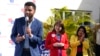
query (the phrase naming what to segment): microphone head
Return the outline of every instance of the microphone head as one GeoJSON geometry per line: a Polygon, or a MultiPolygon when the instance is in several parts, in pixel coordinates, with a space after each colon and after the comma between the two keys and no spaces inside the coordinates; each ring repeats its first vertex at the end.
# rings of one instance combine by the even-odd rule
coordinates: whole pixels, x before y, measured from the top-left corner
{"type": "Polygon", "coordinates": [[[29,17],[27,15],[25,18],[26,21],[29,21],[29,17]]]}

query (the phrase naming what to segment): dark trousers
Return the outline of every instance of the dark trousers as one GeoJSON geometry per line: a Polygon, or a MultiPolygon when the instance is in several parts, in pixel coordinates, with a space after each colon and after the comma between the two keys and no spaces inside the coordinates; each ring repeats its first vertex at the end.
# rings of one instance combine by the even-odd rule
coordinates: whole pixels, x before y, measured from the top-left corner
{"type": "Polygon", "coordinates": [[[23,49],[22,56],[31,56],[30,49],[23,49]]]}
{"type": "Polygon", "coordinates": [[[96,56],[100,56],[100,45],[96,44],[96,53],[95,51],[96,55],[96,56]]]}

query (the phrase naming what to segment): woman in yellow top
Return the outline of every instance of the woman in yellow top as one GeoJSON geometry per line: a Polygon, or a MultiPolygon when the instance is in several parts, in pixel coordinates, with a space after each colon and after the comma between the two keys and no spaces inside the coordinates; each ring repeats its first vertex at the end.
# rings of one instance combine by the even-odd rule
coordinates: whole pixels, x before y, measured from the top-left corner
{"type": "Polygon", "coordinates": [[[77,31],[76,35],[72,35],[70,39],[70,41],[71,51],[70,56],[89,56],[88,53],[87,49],[89,49],[89,39],[88,41],[86,30],[84,26],[80,26],[77,31]]]}

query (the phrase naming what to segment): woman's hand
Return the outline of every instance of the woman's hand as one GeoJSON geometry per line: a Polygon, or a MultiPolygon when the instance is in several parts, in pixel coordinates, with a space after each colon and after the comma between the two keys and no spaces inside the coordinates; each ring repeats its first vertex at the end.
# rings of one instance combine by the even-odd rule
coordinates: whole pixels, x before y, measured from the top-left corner
{"type": "Polygon", "coordinates": [[[80,37],[79,41],[80,39],[80,42],[83,42],[85,37],[85,34],[84,34],[80,37]]]}
{"type": "Polygon", "coordinates": [[[55,47],[63,47],[64,45],[64,43],[57,42],[52,45],[55,47]]]}

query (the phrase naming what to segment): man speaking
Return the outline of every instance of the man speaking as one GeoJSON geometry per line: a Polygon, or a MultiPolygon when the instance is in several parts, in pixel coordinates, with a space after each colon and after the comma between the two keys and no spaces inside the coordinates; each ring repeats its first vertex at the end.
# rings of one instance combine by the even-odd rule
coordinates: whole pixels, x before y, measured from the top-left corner
{"type": "Polygon", "coordinates": [[[26,2],[24,5],[24,12],[25,16],[23,17],[22,17],[15,19],[15,21],[12,29],[11,38],[12,40],[15,44],[15,52],[14,56],[40,56],[39,46],[38,46],[42,41],[43,30],[42,27],[43,29],[42,23],[43,22],[41,22],[36,18],[34,16],[36,9],[36,5],[32,2],[26,2]]]}

